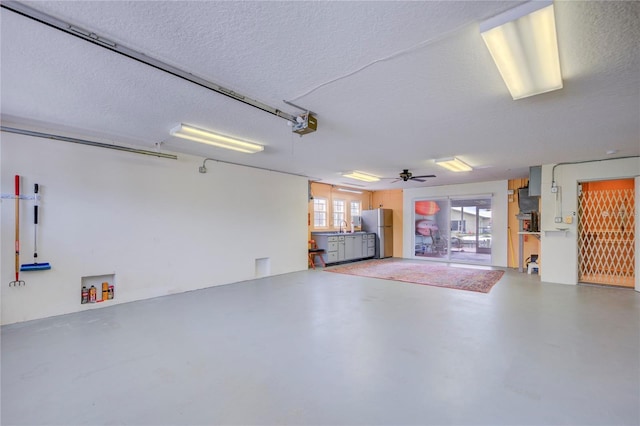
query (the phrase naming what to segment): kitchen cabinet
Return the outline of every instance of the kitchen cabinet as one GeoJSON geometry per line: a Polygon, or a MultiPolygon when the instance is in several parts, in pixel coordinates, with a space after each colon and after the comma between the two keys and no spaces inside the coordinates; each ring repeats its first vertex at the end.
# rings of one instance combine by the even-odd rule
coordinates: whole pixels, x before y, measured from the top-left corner
{"type": "Polygon", "coordinates": [[[339,236],[337,237],[338,243],[337,261],[343,261],[346,259],[345,246],[345,237],[343,236],[339,236]]]}
{"type": "MultiPolygon", "coordinates": [[[[325,254],[322,259],[327,263],[333,263],[338,261],[338,244],[337,237],[335,237],[335,242],[333,239],[327,241],[325,250],[325,254]]],[[[319,242],[316,238],[316,244],[318,244],[318,248],[320,248],[319,242]]]]}
{"type": "Polygon", "coordinates": [[[362,247],[363,235],[345,235],[345,259],[358,259],[363,257],[362,253],[362,247]]]}
{"type": "Polygon", "coordinates": [[[376,234],[374,233],[369,233],[366,238],[367,242],[367,251],[365,252],[363,250],[363,254],[366,253],[366,257],[371,257],[375,256],[376,250],[376,234]]]}
{"type": "Polygon", "coordinates": [[[312,233],[312,239],[316,241],[317,247],[326,251],[323,257],[326,264],[363,259],[375,256],[375,234],[371,233],[357,232],[359,233],[312,233]]]}

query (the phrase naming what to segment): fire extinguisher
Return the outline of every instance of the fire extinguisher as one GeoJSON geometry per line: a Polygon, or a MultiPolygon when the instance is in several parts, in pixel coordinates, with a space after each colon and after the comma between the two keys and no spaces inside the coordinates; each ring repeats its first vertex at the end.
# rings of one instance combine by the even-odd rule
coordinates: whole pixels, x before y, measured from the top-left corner
{"type": "Polygon", "coordinates": [[[85,304],[88,303],[89,296],[89,292],[85,285],[84,287],[83,285],[81,292],[81,304],[85,304]]]}

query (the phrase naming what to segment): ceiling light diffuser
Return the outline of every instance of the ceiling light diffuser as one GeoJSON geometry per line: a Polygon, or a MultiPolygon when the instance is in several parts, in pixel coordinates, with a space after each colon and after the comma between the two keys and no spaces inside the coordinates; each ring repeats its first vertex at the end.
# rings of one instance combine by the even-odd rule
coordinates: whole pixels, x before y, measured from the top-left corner
{"type": "Polygon", "coordinates": [[[473,170],[472,167],[455,157],[449,157],[451,158],[446,158],[435,160],[436,164],[448,170],[455,172],[464,172],[473,170]]]}
{"type": "Polygon", "coordinates": [[[480,32],[513,99],[515,100],[563,88],[556,32],[553,1],[543,0],[526,3],[480,23],[480,32]]]}
{"type": "Polygon", "coordinates": [[[341,176],[343,176],[349,178],[363,181],[368,182],[375,182],[380,180],[380,178],[376,176],[362,172],[358,171],[354,171],[352,172],[346,173],[341,176]]]}
{"type": "Polygon", "coordinates": [[[245,153],[256,153],[264,150],[264,146],[254,143],[202,129],[184,124],[180,124],[171,130],[170,134],[173,136],[219,147],[233,150],[245,153]]]}
{"type": "Polygon", "coordinates": [[[357,194],[362,194],[363,192],[364,191],[350,189],[344,188],[338,188],[337,190],[341,192],[345,192],[357,194]]]}

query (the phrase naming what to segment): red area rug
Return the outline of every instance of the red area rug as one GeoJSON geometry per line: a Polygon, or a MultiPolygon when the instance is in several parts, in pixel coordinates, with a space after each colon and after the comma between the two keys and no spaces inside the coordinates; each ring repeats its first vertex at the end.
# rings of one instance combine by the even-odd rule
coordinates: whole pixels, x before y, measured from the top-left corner
{"type": "Polygon", "coordinates": [[[326,268],[324,271],[344,274],[391,280],[456,289],[487,293],[503,277],[504,271],[496,270],[485,270],[450,266],[424,261],[417,262],[395,259],[379,259],[342,265],[326,268]]]}

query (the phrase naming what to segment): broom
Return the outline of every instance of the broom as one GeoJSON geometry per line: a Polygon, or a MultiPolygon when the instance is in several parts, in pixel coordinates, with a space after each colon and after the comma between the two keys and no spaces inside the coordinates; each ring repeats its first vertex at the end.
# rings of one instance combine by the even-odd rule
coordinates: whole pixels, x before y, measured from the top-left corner
{"type": "Polygon", "coordinates": [[[37,239],[38,217],[38,204],[39,198],[38,194],[39,186],[36,182],[34,185],[34,263],[28,264],[23,264],[20,269],[22,271],[26,271],[47,270],[51,269],[51,265],[47,262],[39,263],[37,261],[38,254],[37,253],[37,239]]]}

